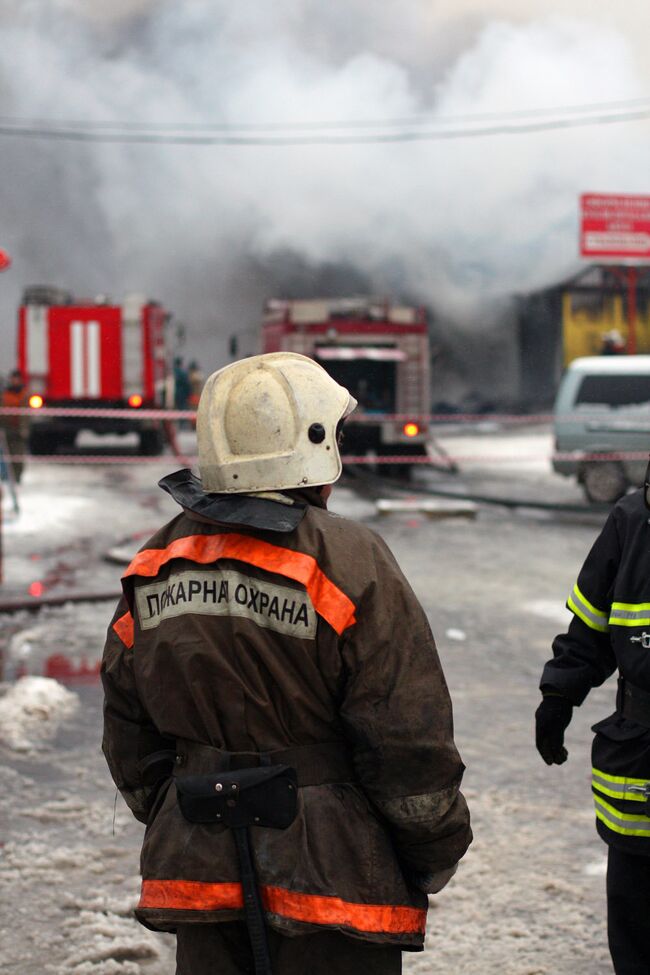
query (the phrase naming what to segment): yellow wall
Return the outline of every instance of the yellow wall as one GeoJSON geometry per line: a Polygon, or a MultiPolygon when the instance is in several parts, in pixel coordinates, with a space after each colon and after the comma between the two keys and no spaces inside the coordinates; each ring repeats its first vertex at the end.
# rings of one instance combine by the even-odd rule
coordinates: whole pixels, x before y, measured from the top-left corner
{"type": "MultiPolygon", "coordinates": [[[[625,342],[628,337],[628,324],[624,317],[623,299],[622,295],[611,295],[603,297],[603,307],[601,313],[592,313],[584,309],[572,310],[572,294],[566,291],[562,296],[562,322],[564,365],[578,357],[600,354],[603,342],[603,333],[615,329],[619,331],[625,342]]],[[[637,309],[636,336],[636,353],[650,353],[650,303],[647,308],[637,309]]]]}

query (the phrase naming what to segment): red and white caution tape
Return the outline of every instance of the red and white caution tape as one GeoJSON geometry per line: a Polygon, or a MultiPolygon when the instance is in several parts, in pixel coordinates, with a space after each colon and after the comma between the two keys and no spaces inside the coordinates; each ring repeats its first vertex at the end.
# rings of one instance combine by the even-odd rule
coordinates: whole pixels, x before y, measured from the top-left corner
{"type": "MultiPolygon", "coordinates": [[[[572,420],[589,424],[592,431],[597,424],[603,431],[650,430],[650,411],[631,411],[623,416],[613,416],[591,412],[576,412],[564,414],[543,413],[529,414],[497,413],[486,414],[422,413],[390,413],[360,412],[352,414],[347,422],[354,424],[400,423],[439,424],[447,426],[462,424],[531,426],[551,424],[559,420],[572,420]]],[[[193,410],[139,408],[116,408],[96,407],[88,408],[44,406],[36,409],[28,407],[0,407],[0,416],[25,416],[35,419],[42,417],[53,418],[58,417],[100,419],[184,420],[195,422],[197,413],[193,410]]]]}
{"type": "MultiPolygon", "coordinates": [[[[550,454],[542,451],[529,453],[514,452],[510,454],[479,453],[446,455],[441,458],[418,455],[387,455],[383,456],[363,455],[342,455],[343,464],[354,465],[408,465],[449,467],[455,464],[482,463],[494,464],[509,463],[521,464],[557,461],[571,461],[577,463],[619,461],[648,461],[648,452],[637,451],[585,454],[562,453],[550,454]]],[[[33,464],[96,465],[163,464],[167,466],[173,458],[169,455],[145,456],[134,454],[125,455],[99,454],[93,455],[80,453],[74,454],[29,455],[25,454],[5,456],[6,460],[33,464]]],[[[176,456],[175,459],[187,466],[197,465],[197,456],[176,456]]]]}

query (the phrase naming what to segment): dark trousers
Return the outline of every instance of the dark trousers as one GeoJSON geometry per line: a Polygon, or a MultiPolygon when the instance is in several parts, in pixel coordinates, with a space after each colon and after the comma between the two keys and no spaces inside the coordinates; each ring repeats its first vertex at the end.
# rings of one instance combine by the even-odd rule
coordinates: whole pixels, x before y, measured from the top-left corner
{"type": "MultiPolygon", "coordinates": [[[[11,430],[6,432],[7,448],[11,456],[16,456],[25,455],[27,448],[27,442],[25,437],[11,430]]],[[[24,468],[24,461],[20,460],[11,461],[13,475],[15,483],[19,484],[21,480],[24,468]]]]}
{"type": "MultiPolygon", "coordinates": [[[[329,931],[290,937],[268,930],[269,950],[274,975],[400,975],[402,970],[401,949],[392,945],[376,945],[329,931]]],[[[254,968],[247,930],[242,922],[225,922],[216,924],[179,924],[177,930],[177,962],[176,975],[253,975],[254,968]]]]}
{"type": "Polygon", "coordinates": [[[610,845],[608,857],[607,888],[609,945],[616,975],[648,975],[650,971],[650,857],[630,854],[610,845]]]}

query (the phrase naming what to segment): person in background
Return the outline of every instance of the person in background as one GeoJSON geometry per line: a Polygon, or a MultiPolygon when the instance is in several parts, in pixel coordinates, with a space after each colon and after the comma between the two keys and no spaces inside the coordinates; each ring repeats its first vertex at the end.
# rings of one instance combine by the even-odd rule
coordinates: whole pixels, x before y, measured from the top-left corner
{"type": "Polygon", "coordinates": [[[547,765],[565,763],[568,754],[564,744],[564,733],[572,718],[573,708],[580,705],[593,687],[599,686],[617,669],[619,676],[615,711],[592,727],[595,734],[592,749],[592,787],[598,833],[608,846],[607,891],[609,945],[616,975],[650,975],[650,470],[649,463],[644,488],[630,493],[615,505],[583,565],[566,606],[574,613],[567,632],[556,637],[553,643],[553,657],[544,667],[540,685],[543,698],[536,712],[536,746],[547,765]]]}
{"type": "Polygon", "coordinates": [[[607,332],[602,335],[602,345],[600,354],[608,356],[625,354],[626,350],[625,342],[620,332],[616,329],[607,332]]]}
{"type": "Polygon", "coordinates": [[[451,879],[472,838],[468,810],[459,788],[464,768],[454,744],[451,700],[426,615],[384,541],[367,527],[329,513],[326,502],[342,471],[338,444],[341,427],[357,402],[312,359],[285,352],[252,357],[227,366],[208,378],[199,405],[197,428],[199,479],[188,469],[171,474],[159,483],[180,506],[179,514],[144,545],[123,575],[123,595],[110,625],[101,669],[105,696],[103,749],[115,782],[136,818],[147,824],[141,858],[142,890],[136,916],[148,926],[177,933],[177,975],[243,975],[254,971],[282,975],[397,975],[403,951],[422,951],[428,899],[451,879]],[[276,821],[290,795],[278,786],[293,771],[297,804],[288,820],[276,821]],[[228,826],[229,815],[249,830],[252,865],[241,857],[241,836],[228,826]]]}
{"type": "MultiPolygon", "coordinates": [[[[189,409],[190,384],[188,372],[183,363],[182,357],[178,356],[174,359],[173,377],[174,383],[174,409],[183,411],[189,409]]],[[[190,426],[189,421],[183,418],[178,420],[178,430],[184,429],[190,426]]]]}
{"type": "MultiPolygon", "coordinates": [[[[204,383],[204,374],[194,359],[189,365],[188,370],[188,377],[190,389],[188,400],[188,408],[197,411],[199,402],[204,383]]],[[[196,421],[194,421],[192,426],[196,427],[196,421]]]]}
{"type": "MultiPolygon", "coordinates": [[[[3,414],[0,418],[0,427],[4,432],[8,451],[11,458],[11,466],[14,481],[19,485],[24,471],[24,456],[28,450],[29,418],[25,415],[19,415],[3,414]]],[[[16,369],[11,372],[2,394],[1,402],[3,407],[28,408],[28,391],[20,370],[16,369]]]]}
{"type": "Polygon", "coordinates": [[[190,382],[188,372],[184,366],[182,357],[178,356],[174,360],[174,405],[177,410],[184,410],[188,409],[188,402],[190,394],[190,382]]]}

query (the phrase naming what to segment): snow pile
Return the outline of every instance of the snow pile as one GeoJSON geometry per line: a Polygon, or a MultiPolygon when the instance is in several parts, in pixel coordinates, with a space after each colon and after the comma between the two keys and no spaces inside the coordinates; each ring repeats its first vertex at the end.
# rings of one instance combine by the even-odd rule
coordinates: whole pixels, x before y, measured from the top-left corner
{"type": "Polygon", "coordinates": [[[79,705],[78,696],[64,687],[53,679],[34,676],[20,678],[0,699],[0,742],[15,751],[29,751],[42,745],[54,737],[61,723],[75,713],[79,705]]]}
{"type": "Polygon", "coordinates": [[[74,946],[68,955],[62,968],[57,970],[62,973],[73,972],[77,975],[134,975],[139,975],[141,968],[138,962],[160,958],[159,946],[154,935],[142,927],[132,918],[119,916],[111,911],[101,912],[83,910],[66,921],[63,926],[66,934],[74,939],[83,931],[83,946],[74,946]]]}
{"type": "Polygon", "coordinates": [[[0,872],[0,884],[13,881],[35,880],[35,882],[60,886],[65,884],[67,875],[72,871],[81,870],[87,874],[98,861],[96,849],[90,845],[76,845],[54,844],[48,837],[42,840],[29,838],[6,843],[3,849],[2,864],[0,872]]]}
{"type": "MultiPolygon", "coordinates": [[[[43,953],[46,943],[48,962],[41,970],[52,975],[139,975],[146,971],[152,975],[161,975],[172,970],[175,941],[168,935],[155,934],[140,926],[133,913],[138,900],[140,881],[136,874],[120,875],[115,863],[132,851],[116,846],[101,847],[95,843],[68,843],[52,838],[58,834],[50,833],[38,839],[27,835],[6,844],[0,853],[0,899],[16,898],[16,891],[55,890],[58,896],[41,903],[33,939],[43,953]]],[[[17,966],[19,947],[5,945],[8,954],[4,957],[0,948],[0,970],[32,973],[35,969],[17,966]]],[[[85,821],[79,817],[78,832],[85,833],[85,821]]],[[[14,905],[21,924],[20,906],[14,905]]]]}

